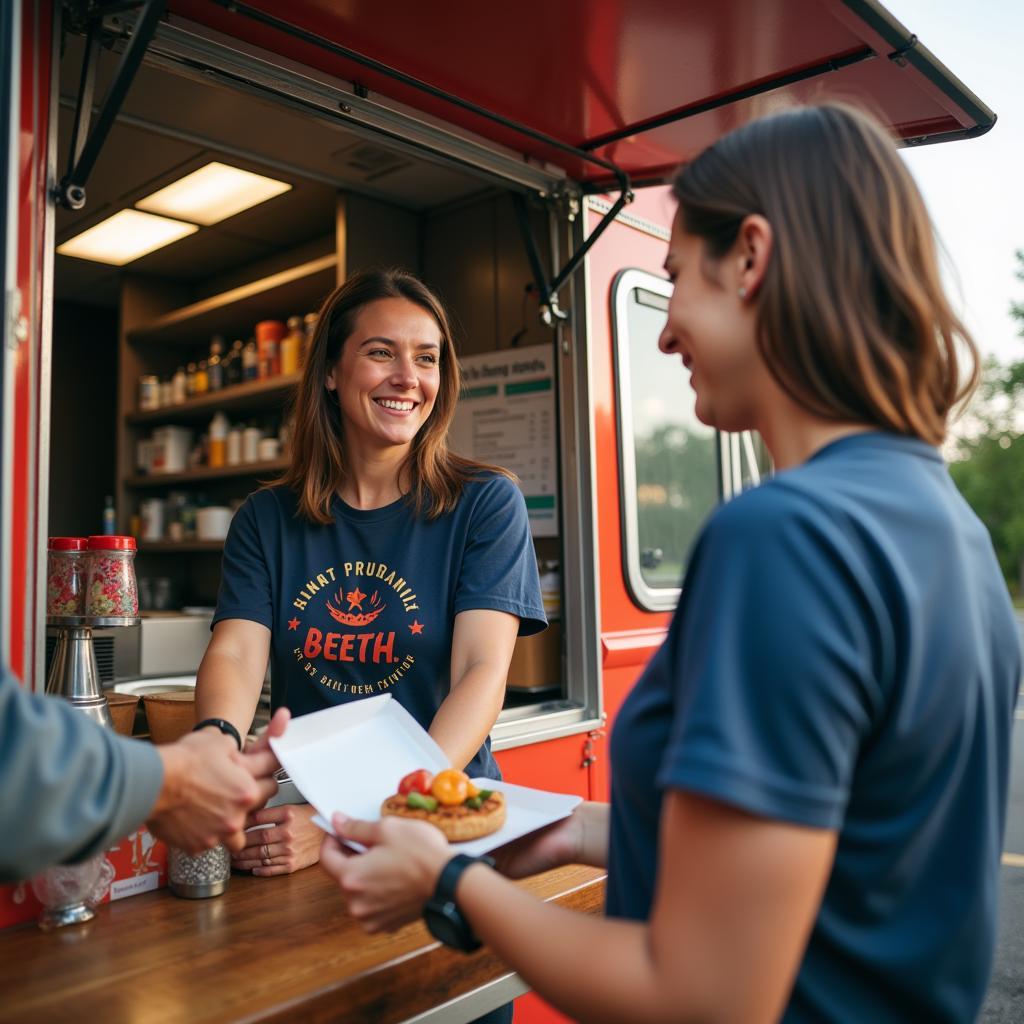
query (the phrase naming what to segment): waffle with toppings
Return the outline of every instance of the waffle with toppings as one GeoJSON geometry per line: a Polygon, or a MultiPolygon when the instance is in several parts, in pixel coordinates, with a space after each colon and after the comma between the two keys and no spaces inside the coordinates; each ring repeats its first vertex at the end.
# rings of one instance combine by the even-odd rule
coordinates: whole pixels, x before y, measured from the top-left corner
{"type": "Polygon", "coordinates": [[[425,770],[410,773],[401,780],[398,793],[388,797],[381,806],[381,816],[395,816],[427,821],[442,831],[450,842],[464,842],[492,834],[502,827],[506,818],[506,805],[502,793],[491,790],[478,789],[463,772],[447,768],[434,776],[425,770]]]}

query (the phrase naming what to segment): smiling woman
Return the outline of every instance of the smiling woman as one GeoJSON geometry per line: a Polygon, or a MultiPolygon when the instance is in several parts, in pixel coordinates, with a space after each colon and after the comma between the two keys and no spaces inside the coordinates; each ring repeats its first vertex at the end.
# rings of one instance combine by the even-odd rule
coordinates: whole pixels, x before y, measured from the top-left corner
{"type": "MultiPolygon", "coordinates": [[[[448,318],[438,299],[417,279],[399,270],[356,274],[327,298],[320,313],[297,394],[291,465],[279,483],[253,493],[234,517],[224,551],[221,588],[211,641],[197,677],[197,718],[227,720],[244,732],[257,703],[269,658],[272,666],[272,704],[301,714],[367,696],[390,692],[443,748],[454,767],[477,777],[501,778],[487,737],[502,706],[506,677],[517,634],[537,633],[546,625],[525,502],[509,473],[451,454],[446,440],[461,385],[448,318]]],[[[287,873],[317,861],[321,833],[311,823],[308,805],[262,809],[251,821],[264,826],[233,863],[260,875],[287,873]]]]}

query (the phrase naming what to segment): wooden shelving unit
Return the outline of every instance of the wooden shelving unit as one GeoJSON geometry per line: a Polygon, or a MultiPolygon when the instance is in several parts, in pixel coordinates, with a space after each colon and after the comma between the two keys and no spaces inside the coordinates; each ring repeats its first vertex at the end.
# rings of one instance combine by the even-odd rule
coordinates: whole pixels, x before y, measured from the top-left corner
{"type": "Polygon", "coordinates": [[[217,334],[228,336],[250,335],[253,324],[259,320],[312,311],[336,284],[337,256],[330,254],[251,282],[203,300],[175,309],[128,330],[126,335],[132,344],[167,345],[189,344],[194,346],[198,340],[217,334]]]}
{"type": "MultiPolygon", "coordinates": [[[[287,468],[287,458],[213,468],[201,467],[178,473],[139,475],[136,470],[137,444],[159,426],[180,424],[202,434],[216,413],[223,411],[231,423],[281,421],[301,377],[300,373],[241,383],[193,397],[182,404],[149,411],[138,410],[139,377],[152,373],[164,378],[208,346],[213,335],[221,334],[229,346],[234,338],[249,339],[258,321],[305,314],[316,309],[343,276],[344,257],[328,251],[327,236],[255,264],[247,283],[239,270],[224,278],[225,288],[220,293],[194,302],[195,293],[182,283],[127,273],[122,278],[118,380],[118,482],[115,496],[119,529],[127,533],[145,498],[163,498],[174,488],[194,495],[201,490],[217,505],[233,505],[287,468]]],[[[182,603],[210,603],[217,593],[222,541],[184,540],[139,541],[136,571],[139,577],[168,578],[182,603]]]]}
{"type": "Polygon", "coordinates": [[[200,467],[181,473],[168,473],[126,477],[123,483],[127,488],[135,489],[184,485],[238,477],[251,477],[258,478],[283,471],[289,464],[287,457],[274,460],[219,467],[200,467]]]}
{"type": "Polygon", "coordinates": [[[228,413],[262,412],[288,399],[301,379],[301,372],[246,382],[194,397],[181,404],[127,414],[126,422],[133,425],[159,425],[207,420],[218,410],[228,413]]]}

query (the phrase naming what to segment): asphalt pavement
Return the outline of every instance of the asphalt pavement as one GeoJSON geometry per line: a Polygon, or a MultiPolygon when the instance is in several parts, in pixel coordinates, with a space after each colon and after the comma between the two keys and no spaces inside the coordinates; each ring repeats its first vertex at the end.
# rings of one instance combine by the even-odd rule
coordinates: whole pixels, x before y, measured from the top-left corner
{"type": "MultiPolygon", "coordinates": [[[[986,1000],[979,1018],[980,1024],[1020,1024],[1024,1019],[1024,691],[1018,697],[1012,756],[1010,795],[1001,879],[999,935],[993,974],[986,1000]]],[[[1024,611],[1017,611],[1018,624],[1024,644],[1024,611]]]]}

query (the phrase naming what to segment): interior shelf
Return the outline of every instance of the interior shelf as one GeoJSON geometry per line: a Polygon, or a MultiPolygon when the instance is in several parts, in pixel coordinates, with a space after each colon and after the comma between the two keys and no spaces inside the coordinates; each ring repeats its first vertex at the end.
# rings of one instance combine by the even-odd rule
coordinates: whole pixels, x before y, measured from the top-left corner
{"type": "Polygon", "coordinates": [[[134,425],[175,423],[207,420],[215,411],[236,412],[252,411],[262,413],[268,411],[268,401],[277,398],[283,401],[294,389],[301,378],[301,372],[250,381],[201,394],[177,405],[165,406],[159,409],[130,413],[126,417],[127,422],[134,425]]]}
{"type": "Polygon", "coordinates": [[[329,254],[227,291],[162,315],[129,333],[130,340],[137,344],[193,344],[215,334],[222,334],[229,343],[233,337],[250,336],[254,323],[270,318],[311,312],[336,285],[337,255],[329,254]]]}
{"type": "Polygon", "coordinates": [[[274,460],[219,467],[200,467],[181,473],[168,473],[125,477],[124,483],[126,487],[138,489],[145,488],[153,488],[210,481],[225,478],[248,476],[263,476],[280,472],[287,468],[290,463],[289,458],[284,457],[274,460]]]}

